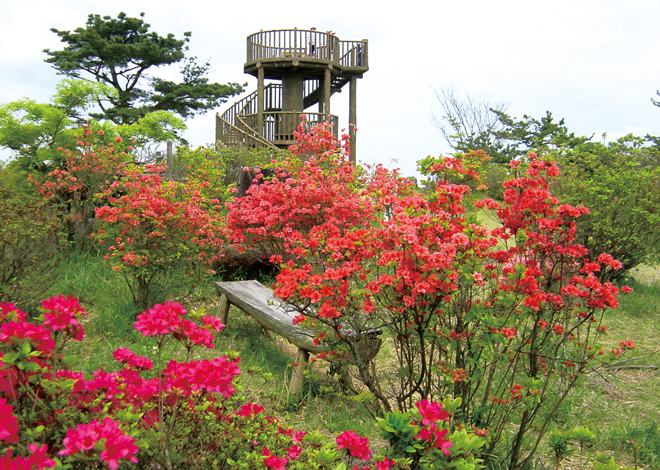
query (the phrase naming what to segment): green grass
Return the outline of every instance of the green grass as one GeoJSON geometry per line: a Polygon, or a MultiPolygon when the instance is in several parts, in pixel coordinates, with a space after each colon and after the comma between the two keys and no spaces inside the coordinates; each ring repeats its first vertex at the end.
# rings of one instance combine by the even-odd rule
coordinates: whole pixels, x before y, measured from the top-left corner
{"type": "Polygon", "coordinates": [[[129,291],[122,276],[111,269],[109,265],[99,256],[92,254],[80,254],[72,252],[64,260],[57,270],[61,280],[51,288],[47,295],[69,295],[77,298],[92,317],[84,325],[87,333],[96,333],[114,337],[121,337],[127,334],[131,329],[137,313],[131,300],[129,291]]]}
{"type": "Polygon", "coordinates": [[[608,347],[616,347],[621,340],[634,340],[637,347],[634,352],[597,373],[590,373],[558,411],[554,424],[561,429],[569,429],[579,426],[588,426],[596,435],[595,445],[585,452],[588,461],[593,459],[598,451],[613,455],[617,463],[634,467],[634,455],[630,440],[640,442],[637,452],[638,466],[653,469],[660,469],[660,436],[658,426],[660,422],[660,297],[660,285],[644,283],[648,279],[640,276],[640,280],[630,280],[627,284],[634,288],[634,293],[620,296],[620,307],[609,313],[605,320],[609,332],[604,344],[608,347]]]}
{"type": "MultiPolygon", "coordinates": [[[[558,411],[553,424],[559,431],[587,425],[596,435],[594,446],[585,450],[582,462],[591,462],[598,452],[613,455],[618,463],[633,466],[636,458],[630,440],[640,443],[636,451],[639,468],[660,469],[660,370],[660,313],[660,284],[656,284],[656,270],[639,270],[637,279],[628,283],[635,293],[620,296],[620,307],[605,318],[609,333],[605,340],[605,347],[616,347],[621,340],[635,340],[636,350],[625,361],[587,376],[558,411]]],[[[301,395],[293,398],[288,391],[296,349],[285,340],[273,334],[267,337],[256,322],[242,312],[232,307],[226,329],[219,335],[215,349],[202,351],[199,357],[213,357],[226,354],[240,354],[242,373],[236,384],[246,400],[260,403],[279,417],[285,426],[333,435],[350,428],[378,443],[378,431],[371,416],[358,399],[345,396],[324,363],[319,362],[308,368],[308,376],[301,395]]],[[[83,343],[71,345],[68,351],[74,368],[89,373],[101,367],[107,370],[116,370],[118,366],[111,353],[119,347],[127,347],[140,355],[156,360],[154,343],[131,329],[137,314],[132,304],[124,279],[96,255],[70,255],[60,268],[61,281],[51,287],[50,295],[63,294],[77,297],[90,315],[84,319],[86,337],[83,343]]],[[[210,313],[216,313],[217,299],[212,280],[200,286],[182,302],[190,309],[204,308],[210,313]]],[[[549,466],[549,448],[541,448],[536,467],[549,466]]],[[[183,360],[181,352],[172,348],[166,351],[164,362],[174,359],[183,360]]],[[[567,462],[561,468],[592,468],[567,462]]]]}
{"type": "MultiPolygon", "coordinates": [[[[593,448],[587,450],[587,460],[593,460],[598,452],[614,455],[617,463],[634,467],[635,453],[630,441],[638,442],[637,457],[638,465],[651,469],[660,469],[660,328],[660,269],[643,265],[633,272],[634,278],[624,283],[635,290],[632,294],[620,296],[619,308],[608,313],[604,322],[609,332],[603,344],[610,348],[616,347],[623,340],[634,340],[636,347],[634,353],[623,358],[620,362],[596,373],[589,374],[585,380],[562,405],[554,419],[554,423],[558,428],[569,429],[580,426],[588,426],[596,435],[596,442],[593,448]]],[[[497,228],[498,224],[490,212],[481,210],[478,217],[489,229],[497,228]]]]}

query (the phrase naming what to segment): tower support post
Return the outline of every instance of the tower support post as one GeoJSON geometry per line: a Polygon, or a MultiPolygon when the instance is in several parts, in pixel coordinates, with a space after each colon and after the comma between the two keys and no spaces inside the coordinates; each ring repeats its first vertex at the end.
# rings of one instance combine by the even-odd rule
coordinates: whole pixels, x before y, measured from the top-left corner
{"type": "Polygon", "coordinates": [[[258,133],[260,137],[264,137],[264,68],[259,66],[258,71],[258,76],[257,111],[257,121],[258,133]]]}
{"type": "Polygon", "coordinates": [[[350,78],[349,91],[349,137],[350,161],[354,164],[356,164],[356,136],[357,114],[357,78],[354,76],[350,78]]]}
{"type": "Polygon", "coordinates": [[[323,95],[324,107],[323,112],[325,116],[329,115],[331,113],[330,104],[331,90],[332,76],[330,68],[326,68],[324,74],[324,82],[323,95]]]}

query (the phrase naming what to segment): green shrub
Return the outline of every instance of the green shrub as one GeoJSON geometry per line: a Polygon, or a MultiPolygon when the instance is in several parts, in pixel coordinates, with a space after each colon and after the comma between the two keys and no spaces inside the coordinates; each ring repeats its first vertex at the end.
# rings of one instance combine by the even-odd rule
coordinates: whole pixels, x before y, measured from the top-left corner
{"type": "Polygon", "coordinates": [[[66,244],[66,238],[54,213],[41,198],[17,193],[4,187],[1,182],[2,174],[0,170],[0,216],[3,222],[0,226],[0,302],[14,302],[29,306],[43,294],[55,281],[55,271],[66,244]]]}
{"type": "Polygon", "coordinates": [[[194,180],[203,181],[209,184],[205,193],[207,197],[219,199],[223,203],[231,200],[234,194],[231,189],[236,187],[240,174],[245,167],[262,167],[268,164],[282,152],[271,149],[240,149],[218,148],[211,146],[201,146],[195,149],[183,146],[177,148],[173,158],[172,168],[167,171],[173,180],[194,180]]]}
{"type": "Polygon", "coordinates": [[[495,163],[491,163],[486,166],[485,171],[486,181],[488,188],[486,193],[488,197],[492,198],[499,201],[503,199],[504,191],[503,183],[509,178],[507,166],[495,163]]]}
{"type": "Polygon", "coordinates": [[[650,145],[648,140],[630,135],[608,145],[591,142],[582,144],[560,156],[558,162],[563,174],[555,186],[556,193],[562,202],[586,206],[590,212],[578,220],[576,241],[588,249],[591,259],[595,260],[603,253],[608,253],[623,263],[623,270],[601,273],[600,280],[622,279],[634,268],[644,263],[656,263],[660,255],[660,168],[657,163],[660,151],[655,145],[650,145]]]}

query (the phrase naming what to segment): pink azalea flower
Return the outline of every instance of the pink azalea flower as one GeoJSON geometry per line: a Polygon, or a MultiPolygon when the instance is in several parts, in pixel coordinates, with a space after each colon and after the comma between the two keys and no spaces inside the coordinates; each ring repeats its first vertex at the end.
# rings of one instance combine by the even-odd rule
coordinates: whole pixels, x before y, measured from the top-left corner
{"type": "Polygon", "coordinates": [[[348,449],[350,455],[357,457],[364,460],[368,459],[371,455],[371,451],[368,446],[368,438],[362,438],[353,431],[346,431],[339,435],[336,439],[337,448],[340,449],[344,448],[348,449]]]}
{"type": "Polygon", "coordinates": [[[273,470],[286,470],[285,464],[288,462],[289,458],[280,458],[274,455],[272,455],[268,449],[264,447],[262,450],[262,455],[266,457],[263,462],[266,468],[273,470]]]}
{"type": "Polygon", "coordinates": [[[99,455],[100,460],[108,463],[109,468],[114,469],[119,468],[119,460],[123,459],[136,463],[137,460],[135,456],[139,449],[135,444],[135,439],[121,432],[119,428],[119,423],[108,417],[105,417],[102,424],[96,419],[87,425],[83,424],[77,426],[76,429],[68,429],[67,436],[63,441],[65,448],[58,453],[61,455],[73,455],[79,453],[89,454],[96,449],[96,445],[99,441],[103,441],[102,447],[103,447],[99,455]]]}
{"type": "Polygon", "coordinates": [[[12,405],[8,404],[4,398],[0,398],[0,440],[6,443],[11,444],[17,443],[19,439],[18,432],[19,427],[17,419],[13,414],[14,410],[12,405]]]}
{"type": "Polygon", "coordinates": [[[135,456],[139,449],[134,443],[135,439],[127,435],[121,433],[108,438],[105,443],[105,450],[100,452],[100,457],[101,461],[106,461],[110,469],[115,469],[119,467],[119,460],[124,459],[137,464],[137,459],[135,456]]]}
{"type": "Polygon", "coordinates": [[[218,332],[225,328],[225,326],[220,319],[220,318],[212,316],[206,316],[202,318],[202,322],[209,328],[218,332]]]}
{"type": "Polygon", "coordinates": [[[432,446],[440,449],[444,452],[446,456],[449,456],[449,450],[454,444],[448,440],[441,439],[448,433],[447,429],[440,430],[436,429],[435,422],[428,428],[424,428],[420,431],[419,435],[415,436],[416,439],[420,439],[428,441],[432,444],[432,446]]]}
{"type": "Polygon", "coordinates": [[[27,460],[29,467],[25,467],[34,470],[41,470],[44,468],[53,468],[56,466],[56,462],[52,459],[48,458],[47,452],[48,448],[46,444],[39,446],[33,442],[32,444],[28,445],[28,449],[31,453],[27,460]]]}
{"type": "Polygon", "coordinates": [[[298,459],[301,453],[302,449],[298,446],[294,444],[290,447],[286,448],[287,454],[288,455],[290,459],[294,460],[298,459]]]}
{"type": "Polygon", "coordinates": [[[67,314],[72,317],[87,314],[79,304],[78,300],[69,296],[58,295],[42,302],[42,307],[46,312],[53,313],[62,313],[67,314]]]}
{"type": "Polygon", "coordinates": [[[4,322],[13,321],[19,322],[27,320],[27,314],[16,308],[15,304],[11,303],[0,303],[0,321],[4,322]]]}
{"type": "Polygon", "coordinates": [[[146,312],[138,316],[137,321],[134,325],[134,329],[141,332],[143,336],[150,336],[170,334],[178,329],[181,325],[181,316],[185,315],[186,311],[180,304],[174,303],[168,301],[164,304],[157,304],[146,312]]]}
{"type": "Polygon", "coordinates": [[[442,411],[442,404],[437,402],[429,403],[427,399],[421,401],[416,403],[417,408],[423,418],[422,423],[424,426],[428,426],[430,424],[441,420],[445,421],[449,421],[449,413],[445,411],[442,411]]]}
{"type": "Polygon", "coordinates": [[[143,356],[138,356],[133,352],[126,348],[119,348],[113,353],[113,357],[121,363],[133,368],[141,370],[151,370],[153,367],[153,361],[147,358],[141,357],[143,356]]]}
{"type": "Polygon", "coordinates": [[[42,352],[51,353],[55,346],[55,342],[52,338],[50,332],[41,326],[22,321],[18,322],[11,322],[2,324],[0,328],[0,341],[5,343],[12,344],[22,343],[23,341],[28,340],[34,349],[42,352]]]}
{"type": "Polygon", "coordinates": [[[240,410],[235,412],[236,416],[247,417],[251,417],[255,416],[263,411],[263,406],[251,403],[242,406],[240,410]]]}

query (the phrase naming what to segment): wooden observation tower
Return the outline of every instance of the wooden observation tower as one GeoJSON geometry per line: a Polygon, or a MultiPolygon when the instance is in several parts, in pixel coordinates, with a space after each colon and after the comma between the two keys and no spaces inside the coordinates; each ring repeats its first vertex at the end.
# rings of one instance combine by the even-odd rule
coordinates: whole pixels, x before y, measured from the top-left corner
{"type": "Polygon", "coordinates": [[[336,135],[338,126],[338,117],[331,114],[331,96],[349,84],[349,127],[351,159],[355,163],[355,138],[357,81],[368,69],[368,41],[343,41],[330,32],[294,29],[265,31],[250,35],[247,39],[247,59],[243,70],[258,79],[258,89],[236,103],[221,115],[216,114],[216,141],[228,147],[259,147],[286,148],[296,141],[293,132],[299,126],[301,114],[306,114],[310,126],[326,121],[331,123],[336,135]],[[317,105],[316,112],[307,110],[317,105]]]}

